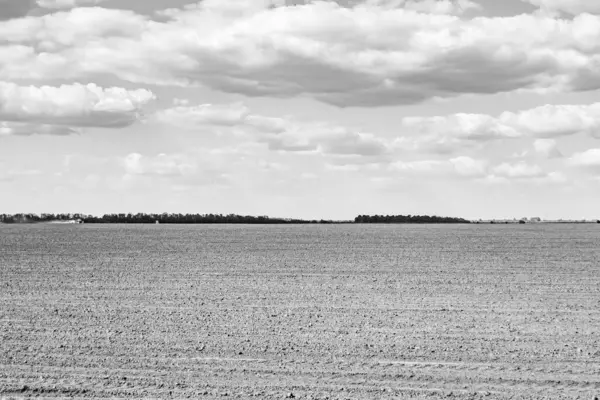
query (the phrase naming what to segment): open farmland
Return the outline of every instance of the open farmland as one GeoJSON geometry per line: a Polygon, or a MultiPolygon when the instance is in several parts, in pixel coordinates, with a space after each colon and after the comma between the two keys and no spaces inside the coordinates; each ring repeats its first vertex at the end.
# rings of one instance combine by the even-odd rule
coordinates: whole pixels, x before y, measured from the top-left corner
{"type": "Polygon", "coordinates": [[[471,399],[591,399],[600,392],[600,225],[455,226],[377,225],[249,226],[0,225],[0,398],[42,397],[195,398],[351,399],[440,398],[471,399]]]}

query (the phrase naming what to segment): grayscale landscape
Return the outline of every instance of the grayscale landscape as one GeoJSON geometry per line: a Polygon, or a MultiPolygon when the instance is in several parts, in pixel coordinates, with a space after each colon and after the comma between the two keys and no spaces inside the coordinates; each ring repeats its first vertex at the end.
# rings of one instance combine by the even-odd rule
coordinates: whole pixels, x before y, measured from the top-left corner
{"type": "Polygon", "coordinates": [[[0,225],[0,398],[63,398],[414,399],[591,399],[600,389],[600,230],[597,225],[291,225],[287,226],[245,225],[0,225]]]}
{"type": "Polygon", "coordinates": [[[79,399],[526,400],[600,400],[600,0],[0,0],[0,399],[79,399]]]}

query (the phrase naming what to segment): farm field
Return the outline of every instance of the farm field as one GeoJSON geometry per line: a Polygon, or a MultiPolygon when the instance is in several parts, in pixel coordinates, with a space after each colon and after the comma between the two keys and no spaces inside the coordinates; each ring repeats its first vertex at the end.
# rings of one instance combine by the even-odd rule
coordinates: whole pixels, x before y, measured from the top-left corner
{"type": "Polygon", "coordinates": [[[0,225],[0,398],[79,398],[390,399],[591,399],[600,394],[600,225],[329,225],[299,226],[167,225],[48,225],[0,225]]]}

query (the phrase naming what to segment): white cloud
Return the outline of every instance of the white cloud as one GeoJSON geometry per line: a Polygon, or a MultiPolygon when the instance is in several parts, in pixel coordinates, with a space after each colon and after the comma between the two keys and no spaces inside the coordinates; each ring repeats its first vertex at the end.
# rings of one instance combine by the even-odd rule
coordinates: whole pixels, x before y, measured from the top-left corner
{"type": "Polygon", "coordinates": [[[539,7],[544,10],[551,11],[561,11],[569,14],[576,15],[587,13],[600,14],[600,3],[594,0],[521,0],[523,1],[539,7]]]}
{"type": "Polygon", "coordinates": [[[249,115],[249,110],[244,105],[239,103],[222,105],[204,104],[194,106],[190,106],[185,102],[177,100],[175,107],[162,110],[157,113],[157,118],[160,122],[186,129],[193,129],[208,125],[233,126],[238,125],[243,123],[249,115]]]}
{"type": "Polygon", "coordinates": [[[534,148],[536,153],[546,158],[561,158],[562,154],[558,149],[556,140],[552,139],[537,139],[534,143],[534,148]]]}
{"type": "Polygon", "coordinates": [[[488,162],[484,160],[480,160],[465,156],[461,156],[446,160],[431,159],[407,161],[398,161],[391,163],[389,168],[391,171],[400,172],[404,174],[423,175],[433,177],[442,177],[446,178],[459,177],[472,179],[486,176],[488,169],[488,162]]]}
{"type": "Polygon", "coordinates": [[[577,153],[575,154],[568,160],[570,164],[578,167],[587,168],[600,171],[600,149],[590,149],[583,152],[577,153]]]}
{"type": "Polygon", "coordinates": [[[268,2],[231,2],[217,7],[214,2],[199,2],[195,7],[167,12],[169,18],[158,22],[122,9],[80,8],[24,20],[13,20],[0,24],[0,35],[4,41],[0,54],[13,50],[9,61],[0,58],[0,79],[80,78],[93,74],[110,74],[132,82],[158,84],[204,85],[218,90],[254,96],[293,96],[304,94],[331,104],[369,106],[416,103],[434,97],[450,97],[465,93],[485,94],[521,90],[589,90],[600,88],[600,16],[582,14],[570,20],[539,14],[501,18],[484,17],[465,19],[450,15],[414,11],[405,7],[391,8],[369,2],[344,7],[334,2],[320,1],[293,7],[270,7],[268,2]]]}
{"type": "Polygon", "coordinates": [[[63,172],[74,173],[80,172],[87,174],[91,172],[100,170],[105,171],[109,168],[106,167],[114,160],[112,157],[98,156],[94,156],[90,154],[69,154],[64,156],[62,164],[63,168],[63,172]]]}
{"type": "Polygon", "coordinates": [[[478,177],[485,176],[487,169],[487,162],[480,160],[476,160],[472,158],[464,156],[454,158],[449,161],[453,164],[456,171],[459,175],[469,177],[478,177]]]}
{"type": "Polygon", "coordinates": [[[432,174],[438,174],[446,170],[448,166],[445,162],[437,160],[419,160],[415,161],[398,161],[391,164],[390,167],[391,170],[400,172],[421,174],[425,173],[432,174]]]}
{"type": "Polygon", "coordinates": [[[460,113],[444,117],[408,117],[403,119],[403,125],[409,128],[415,129],[422,133],[441,132],[446,135],[456,138],[476,141],[481,140],[483,141],[500,138],[515,138],[522,135],[511,127],[504,125],[499,121],[491,116],[480,114],[468,114],[460,113]]]}
{"type": "Polygon", "coordinates": [[[523,179],[540,178],[546,176],[547,174],[542,168],[537,165],[531,165],[524,162],[519,162],[514,164],[504,163],[498,166],[493,169],[493,174],[499,177],[511,179],[523,179]]]}
{"type": "Polygon", "coordinates": [[[523,134],[509,126],[504,125],[497,119],[488,115],[459,113],[447,116],[423,117],[407,117],[402,120],[403,126],[411,130],[413,134],[411,139],[401,138],[396,142],[397,147],[410,148],[417,150],[428,150],[438,153],[453,153],[469,146],[478,145],[493,140],[518,138],[523,134]]]}
{"type": "Polygon", "coordinates": [[[47,135],[64,136],[80,134],[81,130],[72,127],[66,126],[42,124],[37,124],[13,122],[0,121],[0,136],[7,136],[9,135],[18,136],[47,135]]]}
{"type": "Polygon", "coordinates": [[[195,129],[199,127],[214,126],[226,126],[243,128],[258,141],[266,143],[270,150],[290,152],[318,152],[323,154],[334,155],[381,156],[392,152],[392,145],[386,141],[371,134],[363,133],[343,127],[322,123],[307,123],[296,121],[291,118],[271,117],[253,114],[244,105],[239,103],[215,105],[211,104],[191,105],[183,105],[178,100],[175,107],[159,111],[156,116],[158,121],[186,129],[195,129]]]}
{"type": "Polygon", "coordinates": [[[45,86],[20,86],[16,84],[7,82],[0,82],[0,121],[10,121],[40,124],[87,127],[124,127],[132,124],[139,119],[142,107],[155,98],[152,92],[142,89],[132,91],[116,87],[104,89],[94,84],[81,84],[63,85],[59,87],[45,86]]]}
{"type": "Polygon", "coordinates": [[[183,188],[208,185],[226,185],[230,183],[230,178],[228,172],[232,166],[228,158],[221,155],[212,155],[206,152],[200,151],[195,152],[149,155],[143,155],[139,153],[130,153],[120,161],[125,174],[123,178],[125,182],[141,182],[149,185],[163,183],[183,188]]]}
{"type": "Polygon", "coordinates": [[[198,166],[196,161],[186,156],[180,155],[174,155],[160,154],[154,157],[146,157],[138,153],[132,153],[124,158],[124,167],[126,172],[131,175],[146,175],[171,176],[183,176],[195,174],[198,170],[198,166]]]}
{"type": "Polygon", "coordinates": [[[479,182],[490,184],[509,184],[514,183],[542,185],[551,184],[562,184],[568,181],[567,177],[563,172],[557,171],[546,171],[538,165],[528,163],[524,161],[520,161],[515,163],[510,163],[506,162],[489,169],[486,175],[478,178],[479,182]]]}
{"type": "Polygon", "coordinates": [[[20,178],[36,176],[42,175],[42,171],[34,169],[10,169],[6,170],[0,169],[0,182],[9,182],[14,181],[20,178]]]}
{"type": "Polygon", "coordinates": [[[596,137],[600,137],[600,102],[588,105],[546,105],[516,113],[506,112],[500,115],[499,121],[507,126],[511,126],[529,135],[540,137],[557,137],[570,135],[582,132],[596,137]]]}
{"type": "Polygon", "coordinates": [[[317,135],[314,136],[310,139],[318,146],[322,153],[326,154],[349,155],[372,156],[378,156],[383,155],[389,152],[389,148],[385,142],[370,134],[366,134],[348,130],[345,128],[335,127],[333,128],[326,128],[317,135]]]}
{"type": "MultiPolygon", "coordinates": [[[[546,105],[531,109],[518,112],[505,112],[496,117],[482,114],[465,114],[461,113],[446,116],[424,117],[408,117],[403,119],[403,125],[421,135],[416,140],[416,147],[427,145],[431,147],[436,146],[442,149],[456,150],[470,142],[484,142],[499,139],[517,138],[526,136],[544,138],[550,138],[584,133],[600,139],[600,102],[589,105],[546,105]]],[[[539,141],[539,146],[549,142],[539,141]]]]}

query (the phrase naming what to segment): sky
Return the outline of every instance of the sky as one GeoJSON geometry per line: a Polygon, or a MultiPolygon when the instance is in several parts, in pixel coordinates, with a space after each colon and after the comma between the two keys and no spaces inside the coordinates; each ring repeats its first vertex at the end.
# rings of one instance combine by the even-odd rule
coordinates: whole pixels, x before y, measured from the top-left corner
{"type": "Polygon", "coordinates": [[[350,219],[360,214],[421,214],[481,218],[599,218],[600,191],[600,1],[581,0],[200,0],[0,0],[0,213],[49,212],[99,214],[119,212],[233,213],[282,217],[350,219]]]}

